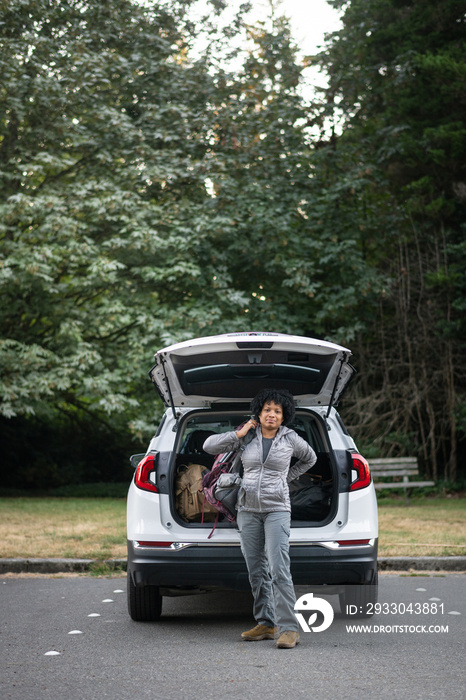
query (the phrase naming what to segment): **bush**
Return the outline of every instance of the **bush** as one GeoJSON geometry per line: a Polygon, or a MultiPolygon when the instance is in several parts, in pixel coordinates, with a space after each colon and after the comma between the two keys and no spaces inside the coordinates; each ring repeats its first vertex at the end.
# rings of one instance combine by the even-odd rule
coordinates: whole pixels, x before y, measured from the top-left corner
{"type": "Polygon", "coordinates": [[[2,480],[2,489],[26,492],[31,496],[34,492],[47,493],[70,486],[81,488],[98,484],[104,485],[129,483],[132,473],[129,458],[131,454],[145,451],[145,447],[135,442],[123,425],[107,425],[94,420],[66,421],[50,424],[34,419],[18,418],[16,419],[0,419],[0,444],[2,444],[2,460],[6,467],[2,480]]]}

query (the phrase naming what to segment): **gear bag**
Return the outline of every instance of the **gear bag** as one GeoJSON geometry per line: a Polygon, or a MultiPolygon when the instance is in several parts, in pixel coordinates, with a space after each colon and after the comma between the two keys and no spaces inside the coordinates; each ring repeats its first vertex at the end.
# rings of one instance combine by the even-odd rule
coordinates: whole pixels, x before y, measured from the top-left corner
{"type": "Polygon", "coordinates": [[[201,490],[204,495],[207,502],[213,506],[232,523],[236,518],[235,509],[238,492],[242,481],[240,472],[241,464],[241,450],[218,455],[210,472],[206,473],[202,481],[202,486],[201,490]]]}
{"type": "MultiPolygon", "coordinates": [[[[201,490],[204,495],[207,502],[216,508],[219,514],[223,514],[230,523],[236,521],[236,505],[238,494],[242,484],[242,473],[243,469],[241,459],[242,453],[246,446],[254,437],[255,433],[246,441],[247,436],[241,440],[239,448],[230,452],[217,455],[211,471],[203,477],[201,490]]],[[[214,532],[218,521],[218,516],[215,521],[214,526],[208,538],[210,539],[214,532]]],[[[244,423],[237,428],[238,431],[244,424],[244,423]]]]}
{"type": "Polygon", "coordinates": [[[175,484],[176,510],[183,519],[188,522],[196,522],[202,521],[213,522],[218,516],[218,510],[210,504],[205,502],[205,497],[200,490],[203,478],[208,471],[203,465],[197,464],[189,464],[187,465],[181,465],[178,469],[175,484]]]}
{"type": "Polygon", "coordinates": [[[330,510],[332,491],[333,488],[332,481],[324,481],[317,475],[312,475],[308,473],[304,473],[300,477],[289,484],[289,488],[291,507],[291,520],[312,521],[323,520],[328,514],[330,510]]]}

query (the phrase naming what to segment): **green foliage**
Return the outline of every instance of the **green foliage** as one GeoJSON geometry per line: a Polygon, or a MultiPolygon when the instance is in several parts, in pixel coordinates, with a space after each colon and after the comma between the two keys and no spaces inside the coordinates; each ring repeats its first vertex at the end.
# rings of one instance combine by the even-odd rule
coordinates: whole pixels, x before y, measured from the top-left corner
{"type": "MultiPolygon", "coordinates": [[[[238,76],[217,68],[212,47],[196,59],[190,45],[199,28],[189,16],[190,2],[152,3],[149,9],[128,0],[105,3],[95,0],[10,0],[0,17],[0,70],[4,80],[0,95],[0,236],[2,244],[0,270],[0,404],[2,437],[8,440],[8,459],[20,468],[27,486],[47,479],[50,485],[110,476],[98,449],[92,454],[91,445],[99,444],[112,455],[130,441],[129,431],[144,440],[153,429],[154,397],[146,373],[156,347],[179,339],[257,324],[287,327],[287,299],[280,298],[296,274],[287,259],[276,258],[273,244],[251,253],[251,242],[275,238],[275,230],[285,244],[301,195],[289,186],[290,168],[297,169],[304,150],[304,134],[295,124],[304,115],[295,93],[299,78],[287,27],[282,22],[272,31],[247,29],[239,19],[225,32],[228,40],[249,32],[250,49],[238,76]],[[265,306],[258,297],[261,281],[254,279],[265,257],[271,260],[264,276],[272,293],[265,306]],[[208,186],[223,192],[214,198],[208,186]]],[[[210,20],[206,26],[218,45],[223,39],[210,20]]],[[[298,313],[290,321],[289,330],[303,328],[298,313]]],[[[299,248],[299,235],[293,236],[293,247],[299,248]]],[[[118,467],[110,478],[120,478],[118,467]]]]}
{"type": "MultiPolygon", "coordinates": [[[[319,187],[318,160],[309,149],[308,108],[297,92],[301,74],[287,25],[283,20],[276,20],[272,27],[262,26],[250,32],[253,43],[243,67],[236,76],[219,76],[220,106],[216,116],[215,131],[217,135],[211,154],[211,178],[214,197],[211,203],[211,225],[219,221],[220,227],[211,229],[209,258],[214,262],[214,288],[226,296],[236,289],[242,296],[244,308],[237,318],[220,307],[214,320],[217,329],[272,328],[279,331],[349,340],[355,336],[354,316],[361,307],[360,299],[371,294],[376,281],[366,263],[350,219],[341,218],[342,196],[340,182],[333,191],[319,187]]],[[[207,300],[204,288],[203,303],[207,300]]]]}
{"type": "Polygon", "coordinates": [[[11,465],[8,486],[38,487],[44,479],[55,488],[85,481],[124,481],[127,455],[141,450],[161,410],[146,375],[154,350],[173,341],[234,330],[265,329],[333,339],[355,349],[355,364],[363,370],[349,395],[345,418],[362,441],[388,453],[417,452],[432,475],[456,479],[457,445],[464,437],[464,373],[459,359],[465,344],[464,234],[466,130],[464,126],[464,29],[459,1],[415,3],[396,0],[331,1],[344,11],[342,31],[332,35],[319,61],[329,74],[329,89],[310,106],[301,96],[302,70],[287,22],[275,14],[254,25],[248,19],[248,5],[215,1],[200,9],[194,1],[7,0],[0,13],[0,333],[0,433],[11,465]]]}
{"type": "Polygon", "coordinates": [[[84,415],[77,412],[73,415],[52,415],[49,421],[35,417],[10,419],[0,418],[0,432],[2,447],[2,488],[20,488],[27,491],[36,489],[43,492],[81,484],[104,481],[110,489],[114,483],[129,483],[133,472],[128,458],[132,452],[145,451],[146,443],[138,443],[128,432],[124,415],[104,422],[94,415],[84,415]]]}
{"type": "MultiPolygon", "coordinates": [[[[336,151],[354,149],[361,173],[369,173],[372,186],[363,188],[365,199],[369,190],[374,227],[361,228],[372,266],[386,276],[372,335],[361,336],[356,363],[371,368],[354,388],[346,422],[357,426],[363,441],[377,445],[382,454],[406,454],[408,439],[409,453],[418,455],[432,476],[455,480],[463,436],[458,417],[465,402],[465,376],[462,360],[466,344],[466,329],[463,315],[465,254],[464,241],[465,197],[463,181],[466,156],[466,129],[464,124],[465,72],[464,6],[456,0],[419,3],[394,0],[354,0],[350,3],[331,2],[344,10],[342,31],[333,35],[328,48],[319,58],[331,76],[326,98],[342,116],[343,134],[336,142],[336,151]]],[[[346,165],[340,179],[352,172],[346,165]]]]}
{"type": "Polygon", "coordinates": [[[162,335],[164,325],[159,311],[165,302],[169,285],[176,298],[176,286],[199,273],[186,254],[189,245],[180,253],[178,242],[185,237],[182,197],[202,191],[202,178],[195,172],[205,147],[199,146],[202,123],[200,113],[205,102],[202,87],[208,78],[201,64],[182,64],[183,39],[175,20],[161,5],[149,12],[126,0],[111,3],[34,1],[10,3],[2,21],[2,75],[8,79],[1,94],[2,115],[0,156],[2,265],[0,282],[2,295],[0,364],[2,369],[2,415],[30,414],[72,406],[107,414],[124,412],[139,405],[131,382],[140,379],[148,347],[162,335]],[[200,92],[189,89],[196,82],[200,92]]]}
{"type": "Polygon", "coordinates": [[[27,483],[40,485],[42,477],[57,485],[66,480],[112,476],[93,455],[80,457],[75,440],[60,443],[57,437],[65,432],[78,434],[82,445],[105,444],[109,458],[125,442],[129,446],[128,424],[132,421],[135,434],[146,433],[154,412],[153,393],[145,378],[154,348],[171,337],[170,320],[185,293],[186,280],[200,278],[201,270],[192,255],[192,215],[206,195],[201,165],[206,149],[206,124],[203,113],[211,80],[203,61],[186,61],[183,25],[188,3],[153,4],[149,11],[128,0],[112,2],[12,0],[2,10],[0,29],[0,71],[4,80],[0,92],[0,253],[0,410],[13,424],[2,423],[2,438],[8,437],[12,428],[18,439],[9,442],[10,460],[21,465],[27,443],[31,465],[23,476],[27,483]],[[17,416],[33,416],[26,429],[17,416]],[[70,477],[73,458],[75,478],[70,477]],[[33,447],[28,436],[37,437],[33,447]]]}

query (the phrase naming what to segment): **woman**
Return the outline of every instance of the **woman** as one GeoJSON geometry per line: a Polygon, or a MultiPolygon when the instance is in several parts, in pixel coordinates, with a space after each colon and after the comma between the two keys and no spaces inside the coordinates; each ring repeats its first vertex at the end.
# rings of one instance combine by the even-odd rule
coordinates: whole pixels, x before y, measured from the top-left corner
{"type": "Polygon", "coordinates": [[[299,641],[299,627],[294,613],[295,593],[290,571],[289,543],[291,512],[288,484],[314,465],[317,458],[312,448],[291,429],[284,425],[294,420],[294,401],[290,391],[267,389],[260,392],[251,403],[252,414],[259,420],[251,419],[239,430],[211,436],[204,442],[204,450],[213,455],[237,449],[241,441],[252,428],[256,434],[243,451],[242,458],[244,470],[242,487],[239,493],[237,521],[240,535],[241,547],[247,566],[254,602],[253,614],[257,624],[254,628],[242,634],[242,638],[249,641],[272,639],[278,634],[277,648],[294,648],[299,641]],[[290,468],[290,462],[294,456],[298,461],[290,468]]]}

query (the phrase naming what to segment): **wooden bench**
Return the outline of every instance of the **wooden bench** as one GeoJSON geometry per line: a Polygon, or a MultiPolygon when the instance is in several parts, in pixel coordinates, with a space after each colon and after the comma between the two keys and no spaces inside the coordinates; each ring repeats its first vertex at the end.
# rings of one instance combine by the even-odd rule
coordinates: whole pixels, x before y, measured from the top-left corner
{"type": "Polygon", "coordinates": [[[409,490],[416,487],[420,488],[425,487],[434,486],[436,482],[430,481],[410,481],[410,477],[419,475],[417,458],[413,457],[405,457],[403,458],[383,458],[369,459],[368,461],[374,484],[375,489],[379,490],[387,488],[400,488],[404,489],[406,503],[409,503],[409,490]],[[389,481],[377,481],[385,477],[402,477],[402,480],[389,481]]]}

